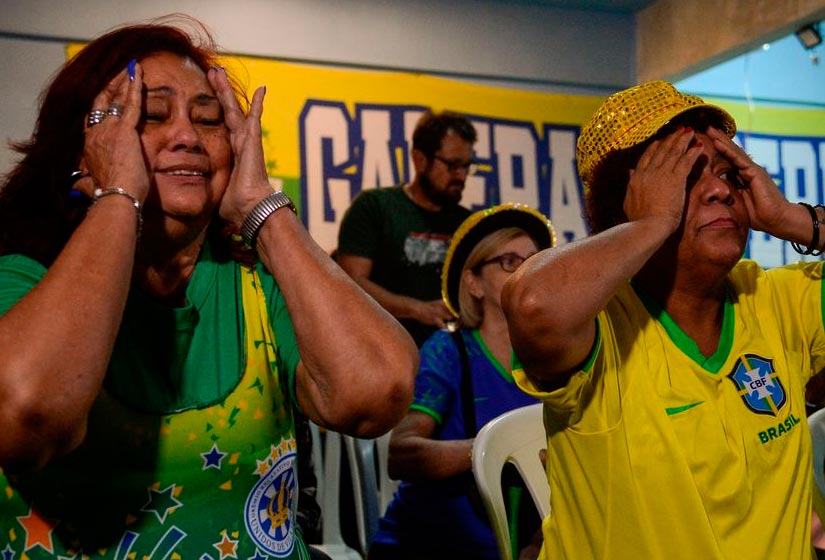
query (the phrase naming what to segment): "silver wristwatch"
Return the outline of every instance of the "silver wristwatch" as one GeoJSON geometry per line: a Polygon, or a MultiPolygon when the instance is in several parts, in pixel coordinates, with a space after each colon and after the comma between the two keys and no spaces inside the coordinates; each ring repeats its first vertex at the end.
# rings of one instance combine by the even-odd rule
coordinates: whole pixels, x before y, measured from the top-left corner
{"type": "Polygon", "coordinates": [[[294,212],[296,212],[295,206],[289,197],[281,191],[275,191],[257,203],[244,219],[240,229],[240,233],[245,244],[250,247],[254,247],[255,240],[260,228],[268,217],[281,208],[288,207],[294,212]]]}

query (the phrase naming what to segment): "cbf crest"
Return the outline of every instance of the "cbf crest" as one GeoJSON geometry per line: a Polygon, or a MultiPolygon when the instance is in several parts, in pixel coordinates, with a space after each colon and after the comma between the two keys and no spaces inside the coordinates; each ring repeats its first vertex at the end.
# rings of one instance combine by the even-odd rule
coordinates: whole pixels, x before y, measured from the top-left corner
{"type": "Polygon", "coordinates": [[[753,354],[746,354],[739,358],[732,371],[728,376],[736,386],[739,394],[747,407],[755,413],[776,416],[787,400],[786,393],[778,374],[773,367],[773,360],[753,354]]]}
{"type": "Polygon", "coordinates": [[[290,556],[295,545],[295,526],[297,498],[296,453],[296,445],[293,437],[288,440],[282,439],[280,445],[272,445],[270,455],[263,461],[259,461],[256,473],[260,478],[248,496],[245,507],[245,525],[248,533],[262,552],[280,558],[290,556]]]}

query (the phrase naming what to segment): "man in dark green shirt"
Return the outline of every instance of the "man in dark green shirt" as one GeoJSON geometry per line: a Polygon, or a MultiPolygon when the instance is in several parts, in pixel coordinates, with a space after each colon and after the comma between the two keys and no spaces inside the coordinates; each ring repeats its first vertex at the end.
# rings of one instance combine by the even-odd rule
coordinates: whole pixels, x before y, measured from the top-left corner
{"type": "Polygon", "coordinates": [[[442,266],[452,234],[470,212],[459,204],[467,176],[473,172],[473,147],[476,141],[476,130],[466,117],[450,112],[424,114],[413,134],[412,160],[415,168],[414,178],[408,183],[392,187],[366,190],[357,196],[343,218],[338,237],[338,262],[363,288],[405,326],[419,346],[438,328],[443,328],[452,317],[441,299],[440,279],[442,266]]]}

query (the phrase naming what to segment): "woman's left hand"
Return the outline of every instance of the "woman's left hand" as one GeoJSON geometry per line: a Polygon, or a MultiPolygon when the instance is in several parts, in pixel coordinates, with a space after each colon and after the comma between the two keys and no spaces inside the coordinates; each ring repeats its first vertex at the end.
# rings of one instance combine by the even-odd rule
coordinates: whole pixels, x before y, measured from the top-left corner
{"type": "Polygon", "coordinates": [[[238,228],[249,211],[263,198],[272,192],[268,181],[262,143],[261,120],[265,91],[265,87],[259,87],[255,92],[252,99],[249,113],[245,115],[230,84],[225,70],[221,68],[211,68],[207,74],[207,78],[214,89],[223,107],[225,123],[228,129],[233,156],[233,166],[228,185],[219,208],[220,217],[238,228]]]}
{"type": "Polygon", "coordinates": [[[787,212],[792,209],[795,205],[787,201],[782,193],[765,169],[753,161],[749,155],[723,132],[713,127],[709,127],[707,133],[717,150],[734,165],[741,181],[744,193],[744,199],[753,229],[773,234],[777,233],[787,220],[787,212]]]}
{"type": "MultiPolygon", "coordinates": [[[[396,321],[358,286],[315,242],[294,214],[288,211],[275,213],[258,231],[255,253],[276,281],[290,314],[300,355],[295,371],[295,390],[298,401],[308,417],[321,426],[362,438],[373,438],[394,426],[409,406],[417,362],[417,351],[410,337],[396,321]],[[341,328],[341,317],[346,317],[346,328],[341,328]]],[[[243,114],[224,70],[211,68],[207,76],[223,107],[234,159],[228,185],[219,207],[220,218],[237,231],[247,215],[257,203],[273,192],[268,180],[262,145],[261,120],[265,88],[258,88],[254,93],[248,115],[243,114]]]]}

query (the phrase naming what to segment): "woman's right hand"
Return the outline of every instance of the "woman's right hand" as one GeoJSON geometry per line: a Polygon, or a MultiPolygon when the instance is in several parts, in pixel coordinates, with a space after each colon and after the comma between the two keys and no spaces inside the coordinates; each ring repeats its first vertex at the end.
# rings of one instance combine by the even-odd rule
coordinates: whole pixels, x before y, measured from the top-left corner
{"type": "Polygon", "coordinates": [[[680,127],[664,138],[655,140],[649,145],[640,158],[635,168],[631,170],[624,205],[624,213],[630,221],[646,219],[654,219],[668,230],[668,234],[675,232],[680,226],[685,204],[688,177],[702,151],[702,143],[694,142],[695,134],[691,128],[680,127]]]}
{"type": "MultiPolygon", "coordinates": [[[[79,223],[53,263],[32,289],[31,274],[22,275],[12,266],[2,278],[14,278],[17,286],[9,293],[20,298],[0,318],[0,393],[4,406],[0,411],[0,465],[6,472],[35,470],[80,446],[87,434],[89,413],[101,390],[124,311],[134,267],[136,243],[124,243],[125,239],[137,239],[133,210],[118,197],[109,197],[102,210],[93,210],[79,223]],[[22,285],[31,288],[21,297],[17,295],[22,285]]],[[[90,176],[77,182],[73,187],[91,197],[95,188],[120,187],[139,200],[145,200],[149,187],[149,177],[137,128],[141,117],[142,73],[138,65],[133,82],[129,80],[126,69],[113,79],[93,101],[91,108],[105,111],[114,103],[122,105],[122,115],[106,115],[100,123],[87,126],[80,169],[90,176]]]]}
{"type": "Polygon", "coordinates": [[[90,126],[86,123],[83,159],[80,165],[82,171],[90,176],[90,180],[84,179],[75,184],[74,188],[82,192],[91,198],[93,190],[98,187],[103,188],[120,187],[142,202],[146,199],[150,183],[139,134],[137,129],[142,113],[142,69],[139,63],[134,63],[134,79],[130,80],[127,68],[119,73],[94,99],[91,109],[107,112],[111,107],[121,107],[123,112],[119,116],[108,114],[101,122],[90,126]]]}
{"type": "Polygon", "coordinates": [[[440,329],[445,328],[449,322],[455,318],[441,299],[427,301],[415,300],[415,313],[413,318],[422,324],[434,326],[440,329]]]}

